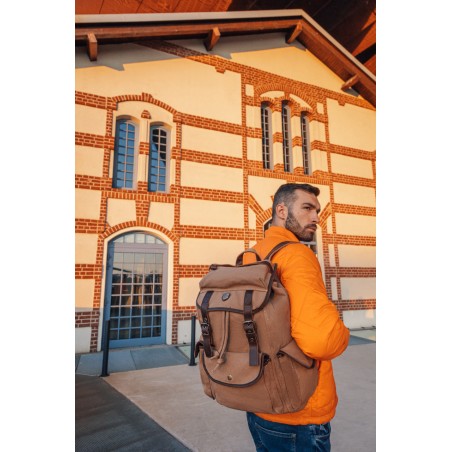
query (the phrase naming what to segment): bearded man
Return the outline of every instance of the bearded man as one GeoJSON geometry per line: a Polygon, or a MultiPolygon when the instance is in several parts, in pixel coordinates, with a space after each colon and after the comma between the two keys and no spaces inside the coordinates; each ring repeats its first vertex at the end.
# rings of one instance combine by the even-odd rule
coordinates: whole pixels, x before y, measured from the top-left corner
{"type": "MultiPolygon", "coordinates": [[[[330,421],[334,417],[338,400],[331,360],[343,353],[348,344],[350,332],[342,321],[336,307],[328,298],[319,263],[313,251],[306,244],[296,243],[282,248],[271,260],[277,264],[278,277],[290,296],[291,334],[304,353],[317,361],[319,368],[318,386],[303,410],[297,412],[282,414],[247,413],[248,425],[257,451],[330,451],[330,421]]],[[[256,244],[254,248],[260,256],[266,256],[273,247],[284,241],[309,242],[313,240],[319,220],[320,205],[317,198],[320,192],[318,188],[308,184],[289,183],[281,186],[274,195],[271,227],[265,232],[265,238],[256,244]]]]}

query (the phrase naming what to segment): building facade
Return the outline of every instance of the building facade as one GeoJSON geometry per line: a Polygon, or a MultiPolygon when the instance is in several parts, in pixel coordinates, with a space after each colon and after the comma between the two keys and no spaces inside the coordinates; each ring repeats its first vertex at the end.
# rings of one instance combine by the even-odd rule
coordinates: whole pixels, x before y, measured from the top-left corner
{"type": "Polygon", "coordinates": [[[344,81],[297,39],[288,44],[284,33],[224,37],[209,51],[200,39],[170,39],[100,45],[98,58],[92,62],[84,47],[76,47],[75,145],[76,247],[75,276],[76,280],[75,313],[76,353],[100,351],[109,319],[110,347],[189,343],[199,281],[212,263],[234,263],[237,255],[262,237],[271,217],[272,194],[285,182],[309,183],[320,188],[320,223],[315,242],[310,244],[318,256],[329,296],[350,328],[375,326],[376,295],[375,290],[375,213],[376,161],[375,142],[375,106],[353,89],[343,89],[344,81]]]}

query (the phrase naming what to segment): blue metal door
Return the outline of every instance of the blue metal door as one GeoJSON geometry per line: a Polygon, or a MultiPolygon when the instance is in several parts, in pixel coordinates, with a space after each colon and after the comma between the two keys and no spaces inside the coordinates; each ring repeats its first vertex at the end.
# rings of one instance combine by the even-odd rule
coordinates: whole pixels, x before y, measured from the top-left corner
{"type": "MultiPolygon", "coordinates": [[[[167,244],[154,236],[140,231],[119,236],[109,244],[107,262],[107,281],[105,305],[105,316],[104,329],[110,319],[110,347],[114,348],[160,344],[165,343],[166,331],[167,244]]],[[[106,334],[105,328],[103,334],[104,338],[106,334]]]]}

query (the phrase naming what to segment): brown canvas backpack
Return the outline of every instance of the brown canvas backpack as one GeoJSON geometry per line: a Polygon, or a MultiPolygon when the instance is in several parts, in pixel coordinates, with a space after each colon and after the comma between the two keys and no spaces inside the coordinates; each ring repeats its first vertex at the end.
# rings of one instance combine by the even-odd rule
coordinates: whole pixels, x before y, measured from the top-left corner
{"type": "Polygon", "coordinates": [[[292,337],[290,331],[290,304],[288,294],[278,278],[275,264],[271,264],[271,259],[277,251],[293,242],[281,242],[262,260],[254,249],[246,250],[237,256],[236,265],[211,265],[209,271],[200,282],[200,291],[196,300],[197,316],[201,326],[201,338],[196,345],[195,356],[199,356],[199,369],[204,392],[220,404],[235,409],[261,413],[287,413],[302,410],[317,386],[318,367],[315,361],[304,354],[292,337]],[[243,255],[248,252],[256,254],[257,261],[243,266],[243,255]]]}

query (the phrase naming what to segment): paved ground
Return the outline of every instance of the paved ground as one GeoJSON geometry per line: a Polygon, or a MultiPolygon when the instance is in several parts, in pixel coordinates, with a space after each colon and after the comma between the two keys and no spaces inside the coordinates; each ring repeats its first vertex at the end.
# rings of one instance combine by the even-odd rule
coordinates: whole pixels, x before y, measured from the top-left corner
{"type": "MultiPolygon", "coordinates": [[[[203,394],[197,365],[189,366],[188,354],[189,346],[181,349],[173,346],[157,346],[138,349],[110,351],[107,377],[99,378],[102,368],[102,353],[76,356],[76,451],[179,451],[188,450],[196,452],[253,452],[254,448],[246,424],[244,413],[222,407],[203,394]]],[[[375,341],[356,335],[351,337],[349,348],[334,363],[337,387],[340,400],[336,416],[332,422],[332,452],[371,452],[376,450],[375,417],[375,341]]]]}

